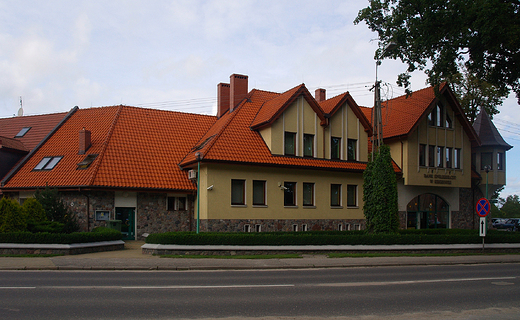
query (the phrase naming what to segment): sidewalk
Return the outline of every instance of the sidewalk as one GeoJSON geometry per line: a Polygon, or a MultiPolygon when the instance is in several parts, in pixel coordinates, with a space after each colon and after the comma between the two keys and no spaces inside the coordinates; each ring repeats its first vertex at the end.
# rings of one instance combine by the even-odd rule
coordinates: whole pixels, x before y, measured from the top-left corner
{"type": "Polygon", "coordinates": [[[463,264],[512,263],[520,263],[520,254],[502,255],[449,256],[403,257],[346,258],[328,258],[324,255],[303,255],[303,258],[285,259],[226,259],[204,258],[197,259],[179,258],[162,258],[141,253],[141,246],[145,243],[142,241],[126,241],[124,250],[44,258],[38,257],[32,258],[0,257],[0,270],[232,270],[255,269],[281,269],[304,268],[338,268],[361,267],[394,266],[444,265],[463,264]]]}

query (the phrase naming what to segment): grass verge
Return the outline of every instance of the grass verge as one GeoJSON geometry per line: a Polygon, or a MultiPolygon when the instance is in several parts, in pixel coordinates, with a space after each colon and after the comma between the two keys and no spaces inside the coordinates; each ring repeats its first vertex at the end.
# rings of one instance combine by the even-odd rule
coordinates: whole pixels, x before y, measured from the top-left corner
{"type": "Polygon", "coordinates": [[[303,257],[299,254],[282,254],[278,255],[222,255],[160,255],[161,258],[190,258],[199,259],[203,258],[216,259],[278,259],[299,258],[303,257]]]}
{"type": "Polygon", "coordinates": [[[51,257],[62,256],[65,254],[0,254],[0,257],[15,257],[28,258],[47,257],[51,257]]]}
{"type": "Polygon", "coordinates": [[[433,256],[431,257],[438,256],[464,256],[487,255],[503,255],[520,254],[520,253],[330,253],[326,255],[330,258],[338,258],[349,257],[353,258],[372,257],[416,257],[433,256]]]}

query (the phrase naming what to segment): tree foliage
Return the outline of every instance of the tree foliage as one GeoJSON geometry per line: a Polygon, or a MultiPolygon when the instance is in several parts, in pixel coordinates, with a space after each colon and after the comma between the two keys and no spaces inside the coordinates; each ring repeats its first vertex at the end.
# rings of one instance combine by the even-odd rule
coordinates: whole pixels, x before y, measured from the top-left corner
{"type": "MultiPolygon", "coordinates": [[[[380,48],[384,48],[391,40],[399,45],[389,56],[395,59],[399,59],[408,65],[407,72],[398,76],[398,84],[407,88],[410,93],[410,73],[416,70],[423,70],[428,76],[428,81],[431,85],[436,86],[458,74],[465,74],[460,70],[461,65],[476,79],[495,87],[501,93],[508,94],[511,90],[515,92],[520,104],[520,20],[520,2],[515,0],[369,0],[369,6],[361,10],[354,22],[358,23],[364,21],[371,30],[378,33],[380,48]]],[[[380,55],[381,49],[375,54],[380,55]]]]}
{"type": "Polygon", "coordinates": [[[392,164],[389,147],[383,144],[375,154],[374,159],[369,162],[363,175],[364,181],[364,193],[363,197],[364,201],[364,205],[363,209],[366,220],[366,226],[369,233],[388,233],[397,232],[399,227],[398,208],[398,198],[396,176],[392,164]]]}
{"type": "Polygon", "coordinates": [[[511,218],[516,218],[520,217],[520,199],[518,195],[509,195],[505,200],[501,198],[502,205],[500,209],[500,216],[498,217],[511,218]]]}
{"type": "Polygon", "coordinates": [[[79,230],[79,226],[73,213],[68,209],[60,198],[59,193],[57,189],[52,189],[47,187],[43,190],[37,190],[35,194],[35,198],[42,206],[46,214],[49,221],[59,222],[64,224],[64,228],[63,232],[68,233],[74,232],[79,230]]]}
{"type": "Polygon", "coordinates": [[[21,208],[24,216],[25,216],[27,220],[30,220],[34,222],[42,222],[47,220],[47,217],[44,210],[42,205],[34,198],[27,198],[23,203],[21,208]]]}
{"type": "Polygon", "coordinates": [[[26,230],[27,225],[25,217],[22,213],[21,207],[18,202],[9,198],[5,197],[0,200],[0,232],[20,232],[26,230]]]}

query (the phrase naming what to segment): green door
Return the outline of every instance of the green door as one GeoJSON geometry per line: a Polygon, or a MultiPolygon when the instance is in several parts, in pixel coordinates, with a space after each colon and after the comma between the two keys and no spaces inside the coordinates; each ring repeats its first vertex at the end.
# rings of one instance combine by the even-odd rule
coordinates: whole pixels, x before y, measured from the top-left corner
{"type": "Polygon", "coordinates": [[[135,240],[135,208],[131,207],[116,207],[116,220],[121,220],[121,232],[123,235],[123,240],[135,240]]]}

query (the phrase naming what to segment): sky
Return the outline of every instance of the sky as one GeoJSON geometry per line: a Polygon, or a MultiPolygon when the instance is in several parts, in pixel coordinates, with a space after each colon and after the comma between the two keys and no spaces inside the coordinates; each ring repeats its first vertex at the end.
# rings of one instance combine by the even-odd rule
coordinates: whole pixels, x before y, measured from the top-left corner
{"type": "MultiPolygon", "coordinates": [[[[0,118],[15,116],[19,111],[21,97],[24,116],[68,111],[75,106],[83,108],[124,104],[133,106],[216,115],[216,84],[229,81],[229,76],[234,73],[249,75],[249,87],[281,93],[304,82],[312,94],[316,88],[326,88],[328,98],[348,90],[359,105],[373,106],[373,94],[370,90],[375,80],[374,52],[377,48],[377,37],[363,22],[355,26],[353,22],[359,10],[367,6],[367,0],[329,1],[286,0],[234,1],[160,0],[148,1],[128,0],[122,1],[0,0],[0,118]]],[[[494,121],[505,140],[515,147],[507,153],[507,185],[500,197],[520,193],[520,108],[512,94],[504,103],[494,121]]],[[[406,66],[399,61],[385,59],[378,69],[378,79],[384,82],[383,98],[393,98],[404,94],[404,90],[395,84],[398,74],[406,71],[406,66]]],[[[412,75],[412,90],[426,88],[424,73],[417,72],[412,75]]]]}

